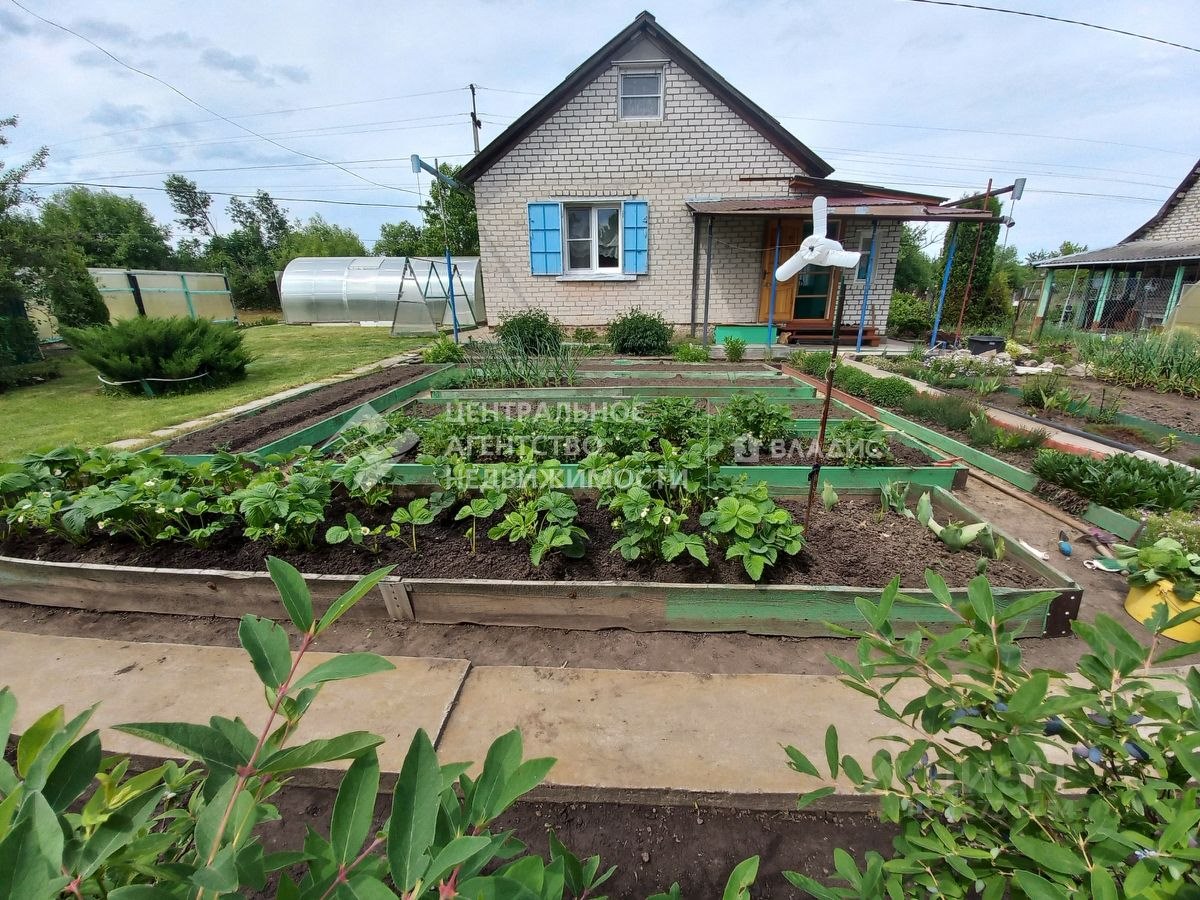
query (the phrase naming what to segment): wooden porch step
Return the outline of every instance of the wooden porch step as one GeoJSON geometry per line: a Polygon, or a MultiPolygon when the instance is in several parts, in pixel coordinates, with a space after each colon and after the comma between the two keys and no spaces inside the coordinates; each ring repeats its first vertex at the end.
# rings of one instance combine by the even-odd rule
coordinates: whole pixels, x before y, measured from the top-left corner
{"type": "MultiPolygon", "coordinates": [[[[785,321],[776,324],[782,343],[812,343],[832,340],[832,328],[830,324],[799,321],[785,321]]],[[[874,327],[865,327],[863,331],[863,344],[870,346],[877,346],[880,339],[874,327]]],[[[842,341],[849,339],[853,340],[857,338],[858,326],[851,324],[843,324],[840,329],[840,337],[842,341]]]]}

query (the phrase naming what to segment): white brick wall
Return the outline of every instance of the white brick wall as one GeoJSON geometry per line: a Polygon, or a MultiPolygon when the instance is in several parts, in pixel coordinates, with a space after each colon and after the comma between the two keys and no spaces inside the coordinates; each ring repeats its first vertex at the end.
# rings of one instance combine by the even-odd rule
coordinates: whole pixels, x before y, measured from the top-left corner
{"type": "Polygon", "coordinates": [[[1168,213],[1161,221],[1139,236],[1137,240],[1188,240],[1200,237],[1200,178],[1191,187],[1186,194],[1168,213]]]}
{"type": "MultiPolygon", "coordinates": [[[[489,318],[531,307],[543,307],[568,324],[602,324],[632,305],[663,313],[669,321],[685,325],[690,319],[693,225],[685,197],[716,194],[724,198],[781,195],[787,182],[741,182],[742,176],[785,176],[800,173],[798,166],[678,65],[666,65],[664,112],[662,121],[622,122],[617,119],[617,67],[601,74],[476,181],[475,189],[489,318]],[[529,270],[527,202],[572,197],[647,199],[649,206],[649,273],[631,282],[562,282],[551,276],[533,276],[529,270]]],[[[711,323],[751,322],[757,320],[765,218],[720,216],[715,222],[710,313],[711,323]]],[[[899,224],[889,223],[880,225],[880,258],[876,266],[868,325],[883,326],[899,244],[899,224]]],[[[852,282],[847,292],[847,321],[857,321],[862,282],[852,282]]],[[[700,307],[702,307],[704,263],[702,230],[700,307]]],[[[859,224],[851,223],[846,234],[855,235],[859,224]]]]}

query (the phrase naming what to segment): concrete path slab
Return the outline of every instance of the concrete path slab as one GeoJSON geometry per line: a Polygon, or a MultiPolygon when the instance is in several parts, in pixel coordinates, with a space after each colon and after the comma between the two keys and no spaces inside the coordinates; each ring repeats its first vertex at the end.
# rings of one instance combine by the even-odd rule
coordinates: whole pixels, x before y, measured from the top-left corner
{"type": "MultiPolygon", "coordinates": [[[[241,717],[257,735],[269,711],[247,654],[239,648],[153,643],[134,643],[0,631],[0,686],[11,686],[19,703],[14,731],[21,731],[47,710],[64,703],[69,717],[94,703],[101,703],[91,722],[102,729],[102,741],[106,752],[159,756],[172,756],[157,745],[110,729],[115,724],[139,721],[179,721],[206,722],[210,716],[241,717]]],[[[392,657],[396,670],[326,685],[295,737],[301,741],[357,730],[373,731],[387,739],[380,749],[381,769],[397,772],[415,729],[424,728],[435,740],[445,724],[470,665],[465,659],[392,657]]],[[[305,655],[302,672],[338,654],[313,652],[305,655]]],[[[322,782],[319,772],[307,781],[322,782]]]]}
{"type": "MultiPolygon", "coordinates": [[[[877,714],[874,702],[828,676],[770,675],[700,675],[688,673],[518,667],[474,667],[438,747],[442,760],[482,760],[492,738],[516,726],[522,730],[526,756],[552,756],[558,759],[541,796],[587,800],[612,799],[663,803],[704,802],[753,808],[790,809],[797,794],[826,783],[791,771],[781,744],[791,743],[815,760],[824,760],[824,734],[829,723],[838,723],[842,752],[867,760],[879,747],[876,737],[899,732],[898,727],[877,714]]],[[[840,796],[828,798],[825,808],[869,808],[871,801],[853,794],[849,782],[839,781],[840,796]]]]}

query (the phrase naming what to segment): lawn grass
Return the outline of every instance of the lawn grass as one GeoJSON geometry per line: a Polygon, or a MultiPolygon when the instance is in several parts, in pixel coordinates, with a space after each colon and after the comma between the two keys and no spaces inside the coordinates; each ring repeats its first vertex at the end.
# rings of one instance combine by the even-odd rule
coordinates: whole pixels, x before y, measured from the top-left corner
{"type": "Polygon", "coordinates": [[[246,329],[245,344],[256,357],[245,380],[217,390],[157,398],[101,393],[95,370],[73,355],[63,359],[62,377],[41,385],[16,389],[0,394],[0,461],[28,451],[69,444],[91,447],[122,439],[149,437],[152,431],[210,414],[291,388],[338,374],[423,345],[427,338],[393,338],[387,328],[339,327],[305,327],[278,325],[246,329]]]}

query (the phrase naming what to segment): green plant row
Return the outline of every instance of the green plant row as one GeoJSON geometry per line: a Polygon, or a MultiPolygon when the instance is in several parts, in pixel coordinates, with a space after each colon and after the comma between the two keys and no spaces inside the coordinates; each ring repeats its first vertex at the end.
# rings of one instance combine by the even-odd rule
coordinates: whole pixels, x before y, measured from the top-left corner
{"type": "Polygon", "coordinates": [[[1067,488],[1095,503],[1121,511],[1140,511],[1194,510],[1200,503],[1200,475],[1182,466],[1163,465],[1128,454],[1115,454],[1099,459],[1044,449],[1038,452],[1033,462],[1033,472],[1044,481],[1067,488]]]}

